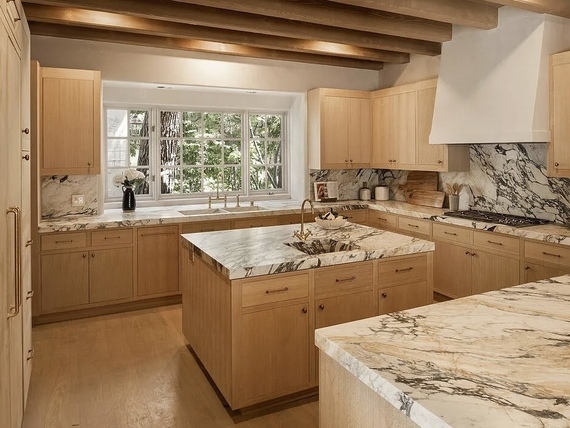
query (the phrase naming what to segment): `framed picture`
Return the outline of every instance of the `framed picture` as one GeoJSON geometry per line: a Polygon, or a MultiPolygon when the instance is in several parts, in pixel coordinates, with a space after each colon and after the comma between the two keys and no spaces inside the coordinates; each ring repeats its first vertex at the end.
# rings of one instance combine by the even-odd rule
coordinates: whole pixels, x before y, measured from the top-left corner
{"type": "Polygon", "coordinates": [[[326,202],[332,202],[338,200],[338,182],[334,181],[328,182],[314,182],[315,201],[326,202]]]}

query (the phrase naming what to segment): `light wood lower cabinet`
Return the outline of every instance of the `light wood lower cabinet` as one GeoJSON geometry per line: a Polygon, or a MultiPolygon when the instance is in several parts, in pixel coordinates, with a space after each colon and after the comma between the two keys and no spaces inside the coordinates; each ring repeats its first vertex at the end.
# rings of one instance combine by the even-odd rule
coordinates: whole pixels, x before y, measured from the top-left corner
{"type": "Polygon", "coordinates": [[[563,270],[563,269],[546,266],[536,263],[528,262],[524,262],[523,281],[524,283],[533,282],[540,280],[554,277],[563,275],[569,273],[570,269],[563,270]]]}
{"type": "Polygon", "coordinates": [[[89,303],[89,263],[87,251],[42,255],[41,260],[42,297],[41,295],[42,312],[48,312],[76,307],[89,303]]]}
{"type": "Polygon", "coordinates": [[[121,248],[90,251],[89,270],[89,303],[95,303],[127,299],[133,297],[133,263],[132,248],[128,247],[121,248]]]}
{"type": "Polygon", "coordinates": [[[383,283],[398,289],[399,293],[398,307],[406,308],[431,303],[431,254],[390,258],[386,260],[360,262],[294,272],[231,280],[225,277],[200,257],[193,253],[188,245],[181,243],[182,254],[183,332],[190,345],[232,409],[237,409],[308,390],[318,385],[316,349],[314,345],[314,329],[378,315],[378,303],[374,297],[381,286],[374,281],[382,271],[388,280],[383,283]]]}
{"type": "Polygon", "coordinates": [[[137,295],[142,296],[161,295],[179,292],[179,268],[178,264],[179,250],[179,229],[177,224],[173,226],[161,226],[157,227],[141,228],[137,230],[137,295]]]}
{"type": "Polygon", "coordinates": [[[475,250],[472,260],[472,269],[471,271],[473,280],[471,294],[477,294],[500,289],[520,284],[520,261],[519,257],[508,256],[497,253],[490,253],[479,250],[475,250]]]}
{"type": "Polygon", "coordinates": [[[385,314],[400,311],[425,305],[425,297],[427,286],[426,282],[416,283],[404,284],[390,287],[380,290],[379,301],[379,314],[385,314]]]}
{"type": "Polygon", "coordinates": [[[471,247],[443,241],[435,240],[436,248],[434,255],[434,291],[447,297],[456,298],[464,297],[472,294],[472,277],[471,268],[472,262],[471,251],[471,247]]]}
{"type": "Polygon", "coordinates": [[[540,241],[536,241],[525,239],[523,243],[524,260],[521,264],[521,275],[524,279],[524,282],[530,282],[559,276],[570,273],[570,247],[552,244],[540,241]]]}

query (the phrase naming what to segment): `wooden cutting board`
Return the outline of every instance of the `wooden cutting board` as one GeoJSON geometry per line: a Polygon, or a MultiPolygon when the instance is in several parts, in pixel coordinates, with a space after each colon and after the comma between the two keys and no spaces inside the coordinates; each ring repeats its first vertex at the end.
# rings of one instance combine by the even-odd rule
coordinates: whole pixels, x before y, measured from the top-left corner
{"type": "Polygon", "coordinates": [[[418,205],[440,208],[442,208],[444,200],[445,194],[446,193],[438,191],[430,190],[422,190],[414,189],[407,192],[407,202],[411,204],[418,205]]]}
{"type": "Polygon", "coordinates": [[[404,191],[415,190],[415,189],[422,190],[429,190],[436,191],[438,188],[438,173],[436,172],[415,171],[411,171],[407,177],[407,181],[402,187],[404,191]]]}

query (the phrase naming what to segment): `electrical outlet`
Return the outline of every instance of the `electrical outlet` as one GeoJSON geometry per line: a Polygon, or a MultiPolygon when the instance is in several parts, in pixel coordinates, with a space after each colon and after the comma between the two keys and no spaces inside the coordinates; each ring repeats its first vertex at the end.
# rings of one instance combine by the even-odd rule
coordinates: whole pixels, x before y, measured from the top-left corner
{"type": "Polygon", "coordinates": [[[72,207],[81,207],[85,206],[86,201],[85,200],[85,195],[72,195],[72,202],[71,200],[72,207]]]}

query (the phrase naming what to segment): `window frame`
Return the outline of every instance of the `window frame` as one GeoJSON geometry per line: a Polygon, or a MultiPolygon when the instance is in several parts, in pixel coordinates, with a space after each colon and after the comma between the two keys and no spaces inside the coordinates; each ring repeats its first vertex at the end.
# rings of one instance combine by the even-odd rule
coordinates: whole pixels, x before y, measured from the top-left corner
{"type": "Polygon", "coordinates": [[[150,128],[150,151],[151,159],[149,167],[150,187],[149,194],[137,194],[137,202],[139,206],[161,206],[178,204],[183,205],[203,202],[210,196],[216,196],[216,191],[168,194],[161,194],[161,180],[160,145],[161,137],[159,116],[161,111],[222,113],[239,113],[242,118],[242,135],[241,139],[242,155],[242,188],[240,192],[220,190],[220,194],[227,194],[232,197],[238,195],[254,200],[283,199],[290,199],[290,151],[291,143],[289,139],[289,112],[282,109],[258,108],[254,109],[224,108],[217,107],[211,108],[199,106],[161,105],[150,105],[135,103],[118,103],[108,102],[103,105],[104,116],[102,154],[104,173],[102,170],[103,200],[106,208],[120,208],[122,197],[109,197],[107,190],[108,170],[109,170],[108,159],[107,111],[116,109],[135,110],[149,110],[151,123],[150,128]],[[282,189],[270,189],[254,190],[250,189],[250,167],[249,150],[250,138],[249,134],[250,116],[255,114],[276,115],[281,115],[282,173],[282,189]]]}

